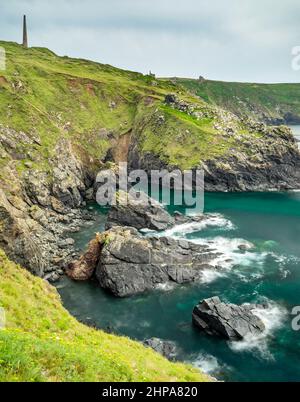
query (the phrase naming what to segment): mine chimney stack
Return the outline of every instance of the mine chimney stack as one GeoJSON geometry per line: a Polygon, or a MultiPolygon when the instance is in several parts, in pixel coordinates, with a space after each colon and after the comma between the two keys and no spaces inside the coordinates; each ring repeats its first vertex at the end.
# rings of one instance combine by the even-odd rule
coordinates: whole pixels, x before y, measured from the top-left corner
{"type": "Polygon", "coordinates": [[[28,48],[28,43],[27,26],[26,15],[24,15],[23,20],[23,46],[24,48],[28,48]]]}

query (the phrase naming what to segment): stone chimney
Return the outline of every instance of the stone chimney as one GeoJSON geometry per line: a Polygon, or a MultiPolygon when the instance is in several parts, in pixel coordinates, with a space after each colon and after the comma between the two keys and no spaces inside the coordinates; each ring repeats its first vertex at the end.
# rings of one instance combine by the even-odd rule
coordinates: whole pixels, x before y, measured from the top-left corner
{"type": "Polygon", "coordinates": [[[28,48],[28,43],[27,26],[26,15],[24,15],[23,20],[23,46],[24,48],[28,48]]]}

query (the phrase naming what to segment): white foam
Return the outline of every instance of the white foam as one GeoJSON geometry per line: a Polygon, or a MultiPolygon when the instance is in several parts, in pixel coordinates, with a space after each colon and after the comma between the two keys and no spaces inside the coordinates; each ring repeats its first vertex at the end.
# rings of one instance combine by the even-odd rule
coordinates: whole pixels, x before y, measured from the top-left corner
{"type": "Polygon", "coordinates": [[[215,267],[220,267],[223,269],[230,269],[236,265],[249,265],[255,261],[256,262],[262,263],[267,253],[263,254],[257,253],[250,251],[255,248],[253,244],[243,239],[219,237],[210,238],[191,240],[197,244],[207,246],[221,254],[221,255],[215,258],[210,264],[215,267]],[[247,251],[242,251],[241,248],[242,248],[247,251]]]}
{"type": "Polygon", "coordinates": [[[212,269],[204,269],[201,273],[201,277],[200,282],[204,284],[208,284],[213,282],[218,279],[225,276],[224,272],[222,272],[212,269]]]}
{"type": "Polygon", "coordinates": [[[220,367],[218,360],[214,356],[206,354],[200,354],[196,359],[196,360],[192,362],[193,366],[199,369],[203,372],[207,374],[215,373],[220,367]]]}
{"type": "Polygon", "coordinates": [[[282,279],[286,279],[287,277],[291,275],[291,271],[287,269],[281,268],[279,268],[280,275],[282,279]]]}
{"type": "Polygon", "coordinates": [[[198,222],[195,221],[177,225],[172,228],[165,231],[160,235],[164,235],[162,236],[181,238],[188,234],[196,232],[201,231],[208,228],[221,228],[225,230],[234,230],[235,228],[232,222],[224,217],[220,214],[207,214],[203,220],[198,222]]]}
{"type": "Polygon", "coordinates": [[[229,342],[229,346],[233,351],[238,352],[250,351],[255,353],[259,353],[260,357],[270,360],[274,358],[273,357],[268,348],[268,341],[274,336],[274,332],[281,328],[288,314],[287,310],[281,306],[271,301],[267,301],[269,307],[267,309],[257,308],[251,311],[262,320],[265,326],[265,330],[261,334],[255,335],[249,335],[241,341],[229,342]]]}
{"type": "Polygon", "coordinates": [[[172,291],[176,286],[177,285],[173,282],[165,282],[167,283],[157,284],[155,288],[158,290],[163,291],[172,291]]]}
{"type": "Polygon", "coordinates": [[[151,229],[147,228],[144,228],[139,231],[142,233],[146,234],[150,234],[157,233],[151,229]]]}
{"type": "Polygon", "coordinates": [[[229,366],[219,361],[215,356],[205,353],[200,353],[197,357],[190,362],[193,366],[199,369],[203,372],[209,375],[218,377],[218,376],[224,372],[228,373],[228,372],[232,370],[229,366]]]}

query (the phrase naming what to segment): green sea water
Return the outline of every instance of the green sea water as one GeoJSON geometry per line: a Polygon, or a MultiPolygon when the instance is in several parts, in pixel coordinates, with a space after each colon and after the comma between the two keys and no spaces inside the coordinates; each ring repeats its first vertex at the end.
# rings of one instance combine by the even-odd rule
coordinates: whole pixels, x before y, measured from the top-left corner
{"type": "MultiPolygon", "coordinates": [[[[84,283],[75,283],[65,278],[58,286],[65,306],[72,314],[85,323],[139,340],[156,337],[176,342],[178,349],[178,360],[191,363],[221,380],[232,381],[300,381],[300,333],[292,329],[292,309],[300,304],[300,192],[287,193],[243,193],[239,194],[211,193],[205,195],[205,212],[212,214],[209,225],[205,227],[179,227],[166,234],[177,237],[183,237],[197,242],[210,244],[224,254],[218,264],[223,268],[216,272],[206,271],[200,284],[168,287],[128,299],[117,299],[99,288],[96,282],[84,283]],[[232,343],[206,336],[192,326],[191,317],[193,308],[200,300],[217,295],[224,301],[240,304],[249,302],[254,303],[268,302],[270,306],[266,311],[257,312],[266,324],[266,332],[260,337],[232,343]],[[245,252],[240,250],[239,245],[252,243],[252,249],[245,252]]],[[[100,207],[93,205],[98,220],[76,236],[76,243],[82,250],[95,232],[104,228],[105,215],[100,207]]]]}

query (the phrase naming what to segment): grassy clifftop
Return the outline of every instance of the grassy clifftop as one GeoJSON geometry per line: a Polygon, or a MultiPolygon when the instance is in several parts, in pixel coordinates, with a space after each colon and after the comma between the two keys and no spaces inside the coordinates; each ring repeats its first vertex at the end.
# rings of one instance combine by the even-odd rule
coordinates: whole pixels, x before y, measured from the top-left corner
{"type": "Polygon", "coordinates": [[[126,338],[122,338],[89,328],[76,321],[62,306],[58,295],[55,289],[42,280],[33,276],[27,271],[9,261],[0,249],[0,306],[5,308],[7,317],[7,329],[0,331],[0,381],[131,381],[206,381],[210,379],[191,367],[180,364],[172,364],[159,355],[137,343],[126,338]]]}
{"type": "MultiPolygon", "coordinates": [[[[85,60],[57,56],[49,50],[41,48],[25,49],[16,43],[0,42],[0,46],[5,48],[7,57],[7,69],[0,72],[0,126],[26,133],[29,138],[14,145],[13,153],[5,143],[5,152],[1,151],[0,167],[4,168],[8,165],[20,172],[28,169],[28,161],[32,169],[51,172],[51,165],[49,161],[55,154],[55,144],[63,138],[72,143],[73,148],[81,160],[97,168],[99,160],[104,159],[112,146],[116,146],[123,136],[129,133],[139,141],[141,151],[154,153],[166,162],[184,168],[191,168],[203,161],[228,153],[231,144],[214,127],[218,117],[207,103],[194,96],[181,86],[140,74],[85,60]],[[194,105],[199,111],[200,117],[194,118],[180,111],[176,112],[164,104],[165,95],[175,93],[184,101],[194,105]],[[163,125],[156,121],[162,116],[163,125]]],[[[0,178],[9,176],[3,169],[0,178]]]]}
{"type": "MultiPolygon", "coordinates": [[[[149,83],[149,78],[141,75],[116,69],[112,67],[82,60],[78,60],[58,57],[47,49],[33,48],[27,50],[14,43],[0,42],[1,46],[6,49],[7,67],[6,71],[0,72],[0,120],[1,124],[17,131],[23,131],[31,137],[37,138],[36,145],[29,150],[24,144],[20,144],[19,152],[24,158],[16,165],[21,170],[27,159],[32,160],[37,168],[47,168],[47,158],[51,157],[58,138],[66,138],[79,147],[78,152],[86,153],[91,157],[100,158],[104,156],[109,146],[108,131],[112,137],[117,137],[127,132],[131,128],[136,106],[141,96],[145,94],[145,89],[149,83]]],[[[155,97],[161,92],[158,87],[155,92],[155,97]]]]}
{"type": "Polygon", "coordinates": [[[224,108],[240,116],[250,116],[261,119],[267,122],[283,122],[291,123],[296,122],[300,123],[300,84],[268,84],[240,83],[216,81],[188,79],[178,79],[175,80],[183,86],[200,97],[207,102],[224,108]]]}

